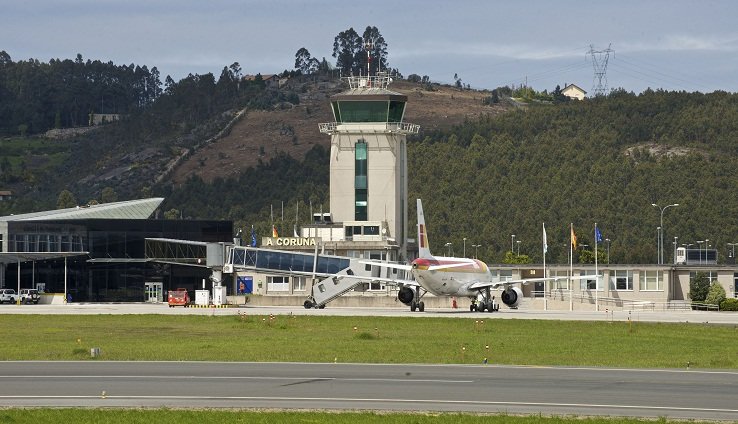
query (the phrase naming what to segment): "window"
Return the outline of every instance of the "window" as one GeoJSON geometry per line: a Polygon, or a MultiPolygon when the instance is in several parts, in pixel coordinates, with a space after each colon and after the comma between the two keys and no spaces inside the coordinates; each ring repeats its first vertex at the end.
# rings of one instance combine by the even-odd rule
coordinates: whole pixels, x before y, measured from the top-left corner
{"type": "Polygon", "coordinates": [[[379,235],[379,226],[364,226],[363,229],[365,231],[363,231],[365,235],[379,235]]]}
{"type": "MultiPolygon", "coordinates": [[[[597,281],[603,279],[603,271],[599,271],[598,276],[600,277],[597,279],[580,279],[580,290],[584,291],[587,290],[602,290],[598,286],[597,281]]],[[[580,271],[580,276],[595,275],[590,272],[584,271],[580,271]]]]}
{"type": "Polygon", "coordinates": [[[550,277],[558,278],[552,282],[551,287],[554,290],[569,290],[569,276],[567,270],[559,270],[550,272],[550,277]]]}
{"type": "Polygon", "coordinates": [[[301,276],[299,277],[292,277],[293,279],[293,290],[296,291],[305,291],[306,287],[307,277],[301,276]]]}
{"type": "Polygon", "coordinates": [[[285,292],[289,292],[289,277],[283,276],[267,276],[267,289],[270,293],[272,291],[277,292],[281,291],[285,292]]]}
{"type": "Polygon", "coordinates": [[[633,272],[626,270],[616,270],[612,272],[610,279],[610,290],[633,290],[633,272]]]}
{"type": "Polygon", "coordinates": [[[642,291],[663,291],[663,274],[661,271],[653,270],[647,270],[643,272],[643,277],[640,281],[639,288],[642,291]]]}
{"type": "MultiPolygon", "coordinates": [[[[367,144],[364,139],[359,139],[355,146],[355,220],[360,221],[366,221],[368,218],[368,187],[367,174],[367,144]]],[[[353,234],[361,234],[356,232],[356,226],[353,234]]]]}

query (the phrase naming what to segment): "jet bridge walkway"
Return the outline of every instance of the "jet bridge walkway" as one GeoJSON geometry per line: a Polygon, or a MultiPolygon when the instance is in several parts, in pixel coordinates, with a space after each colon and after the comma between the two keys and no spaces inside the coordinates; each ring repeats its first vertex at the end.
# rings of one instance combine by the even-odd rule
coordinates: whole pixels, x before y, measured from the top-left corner
{"type": "Polygon", "coordinates": [[[283,251],[245,246],[232,246],[228,252],[223,269],[223,273],[231,273],[240,270],[246,270],[267,273],[287,275],[312,276],[312,293],[304,304],[306,308],[321,308],[334,299],[352,290],[363,291],[368,289],[369,283],[380,278],[384,279],[389,278],[380,276],[381,269],[360,263],[362,259],[318,254],[316,250],[314,254],[300,252],[283,251]]]}

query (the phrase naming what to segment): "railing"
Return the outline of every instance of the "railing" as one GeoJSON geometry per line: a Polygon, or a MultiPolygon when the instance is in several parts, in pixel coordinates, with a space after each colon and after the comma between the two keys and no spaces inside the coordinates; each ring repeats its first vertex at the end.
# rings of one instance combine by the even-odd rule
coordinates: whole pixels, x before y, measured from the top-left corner
{"type": "MultiPolygon", "coordinates": [[[[384,123],[384,132],[396,132],[406,134],[416,134],[419,132],[420,126],[417,124],[402,122],[394,122],[390,123],[384,123]]],[[[337,132],[337,126],[345,123],[329,122],[331,123],[319,123],[319,132],[330,134],[337,132]]],[[[356,123],[346,123],[349,124],[365,124],[374,126],[376,128],[381,128],[382,123],[366,122],[358,122],[356,123]]]]}
{"type": "Polygon", "coordinates": [[[568,290],[554,290],[549,292],[537,291],[531,291],[531,299],[542,298],[558,301],[571,301],[583,304],[585,303],[594,305],[595,301],[600,307],[617,308],[621,308],[627,310],[651,310],[655,311],[678,310],[696,310],[719,311],[719,305],[681,301],[674,302],[666,301],[636,300],[615,298],[611,297],[595,297],[589,294],[577,293],[573,293],[568,290]]]}

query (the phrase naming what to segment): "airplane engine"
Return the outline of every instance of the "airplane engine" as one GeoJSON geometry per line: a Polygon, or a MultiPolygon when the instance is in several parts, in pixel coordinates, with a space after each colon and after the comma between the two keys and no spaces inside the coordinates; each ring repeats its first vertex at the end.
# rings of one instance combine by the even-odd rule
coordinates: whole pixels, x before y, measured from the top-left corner
{"type": "Polygon", "coordinates": [[[412,289],[408,287],[402,287],[399,291],[397,297],[399,301],[406,305],[410,305],[413,300],[414,296],[414,293],[412,289]]]}
{"type": "Polygon", "coordinates": [[[523,297],[523,294],[521,289],[517,287],[510,287],[501,293],[501,299],[504,304],[511,308],[515,308],[519,305],[520,301],[523,297]]]}

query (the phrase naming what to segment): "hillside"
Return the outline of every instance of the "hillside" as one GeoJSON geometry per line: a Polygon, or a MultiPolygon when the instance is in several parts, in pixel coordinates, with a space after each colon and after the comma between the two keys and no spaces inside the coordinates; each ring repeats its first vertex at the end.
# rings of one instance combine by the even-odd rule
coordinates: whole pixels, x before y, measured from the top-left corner
{"type": "MultiPolygon", "coordinates": [[[[314,145],[329,146],[330,137],[318,131],[318,123],[334,121],[329,100],[330,96],[344,90],[345,86],[336,80],[310,81],[294,80],[288,88],[298,92],[300,101],[298,105],[289,105],[269,111],[259,110],[248,111],[239,122],[234,125],[229,134],[195,152],[174,171],[171,178],[173,183],[180,184],[193,174],[209,182],[215,178],[236,176],[246,168],[257,165],[259,161],[268,162],[282,152],[300,160],[314,145]]],[[[482,99],[486,94],[478,91],[463,91],[447,86],[435,85],[433,91],[425,90],[421,84],[400,81],[392,84],[389,89],[408,95],[408,100],[405,121],[421,125],[421,136],[440,130],[446,130],[467,120],[474,120],[483,115],[500,113],[506,109],[501,106],[483,106],[482,99]]]]}

